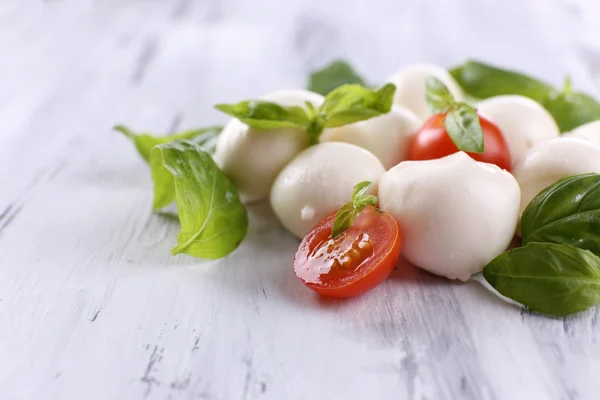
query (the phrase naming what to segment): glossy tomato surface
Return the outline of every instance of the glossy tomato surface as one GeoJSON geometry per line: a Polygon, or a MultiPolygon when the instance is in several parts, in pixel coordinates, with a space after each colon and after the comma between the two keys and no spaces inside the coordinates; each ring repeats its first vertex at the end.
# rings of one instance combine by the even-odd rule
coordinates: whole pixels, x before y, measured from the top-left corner
{"type": "Polygon", "coordinates": [[[399,259],[401,247],[401,234],[397,221],[389,214],[378,210],[372,206],[367,206],[360,214],[349,229],[335,239],[331,236],[335,213],[323,219],[302,241],[294,258],[294,270],[299,279],[310,288],[324,296],[335,297],[349,297],[358,295],[372,289],[388,277],[399,259]]]}
{"type": "MultiPolygon", "coordinates": [[[[410,144],[409,155],[409,160],[427,160],[440,158],[458,152],[459,150],[450,137],[447,132],[444,124],[445,114],[436,114],[428,119],[414,137],[410,144]]],[[[506,170],[510,171],[511,167],[511,159],[508,145],[500,129],[492,122],[481,116],[479,116],[481,126],[483,131],[484,139],[484,152],[480,154],[476,153],[466,153],[475,160],[494,164],[506,170]]]]}

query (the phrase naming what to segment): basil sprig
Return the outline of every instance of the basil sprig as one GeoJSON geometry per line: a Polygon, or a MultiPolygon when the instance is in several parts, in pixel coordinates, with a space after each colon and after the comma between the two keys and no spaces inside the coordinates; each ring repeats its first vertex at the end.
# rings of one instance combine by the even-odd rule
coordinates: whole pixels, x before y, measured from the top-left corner
{"type": "Polygon", "coordinates": [[[446,113],[444,123],[448,134],[458,149],[466,152],[477,153],[484,153],[484,139],[480,121],[475,108],[463,102],[456,102],[449,90],[438,78],[431,76],[426,80],[426,101],[431,112],[436,114],[441,113],[446,113]]]}
{"type": "Polygon", "coordinates": [[[216,126],[200,129],[191,130],[167,136],[158,136],[145,133],[137,133],[123,125],[118,125],[113,128],[123,134],[133,142],[140,155],[146,162],[150,162],[150,154],[153,147],[157,145],[167,143],[176,140],[190,140],[199,145],[205,150],[214,153],[217,138],[223,128],[222,126],[216,126]]]}
{"type": "Polygon", "coordinates": [[[544,190],[533,199],[524,212],[521,221],[522,239],[525,246],[504,253],[492,260],[483,270],[484,278],[501,294],[521,303],[535,311],[552,315],[564,315],[583,310],[600,303],[600,232],[600,175],[591,173],[564,178],[544,190]]]}
{"type": "Polygon", "coordinates": [[[355,185],[351,200],[351,201],[343,205],[336,213],[332,229],[332,238],[336,238],[352,226],[352,224],[364,208],[370,205],[375,207],[377,206],[378,198],[372,195],[367,195],[366,193],[371,183],[370,181],[364,181],[355,185]]]}
{"type": "Polygon", "coordinates": [[[312,144],[318,143],[319,138],[324,129],[348,124],[372,118],[390,112],[396,85],[388,84],[377,90],[373,90],[354,84],[340,86],[328,94],[323,103],[317,110],[310,102],[305,102],[305,108],[284,106],[273,102],[257,100],[244,101],[237,104],[217,104],[215,108],[238,119],[253,128],[260,129],[274,129],[294,127],[305,129],[309,134],[312,144]]]}
{"type": "Polygon", "coordinates": [[[158,199],[167,204],[174,200],[177,204],[178,216],[181,226],[177,246],[172,249],[173,255],[183,253],[200,258],[213,259],[224,257],[236,249],[247,233],[248,219],[236,189],[214,162],[210,154],[194,143],[184,140],[176,140],[153,148],[150,158],[155,189],[155,205],[158,199]]]}
{"type": "Polygon", "coordinates": [[[524,74],[514,71],[499,68],[476,61],[467,61],[466,63],[450,70],[451,75],[455,78],[466,94],[474,98],[483,99],[495,96],[511,94],[521,95],[535,100],[547,109],[554,118],[562,132],[566,132],[585,123],[600,119],[600,104],[590,96],[581,92],[574,91],[571,87],[569,79],[565,79],[565,85],[561,90],[557,90],[553,86],[524,74]]]}
{"type": "Polygon", "coordinates": [[[320,94],[326,95],[335,89],[346,84],[356,84],[364,86],[368,86],[365,81],[353,68],[349,63],[343,60],[336,60],[319,70],[312,72],[309,78],[307,89],[320,94]]]}

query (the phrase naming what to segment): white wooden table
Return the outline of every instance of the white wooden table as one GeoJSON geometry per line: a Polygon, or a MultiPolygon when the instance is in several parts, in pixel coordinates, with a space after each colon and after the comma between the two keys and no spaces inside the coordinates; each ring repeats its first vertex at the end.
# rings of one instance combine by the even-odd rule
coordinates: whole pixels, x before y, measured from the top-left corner
{"type": "Polygon", "coordinates": [[[252,208],[250,233],[239,250],[222,261],[207,263],[184,256],[170,257],[179,225],[168,219],[150,214],[151,184],[147,167],[141,162],[131,144],[110,128],[121,121],[135,128],[163,132],[224,122],[226,118],[210,108],[214,103],[255,97],[273,89],[303,87],[308,71],[337,57],[349,58],[371,81],[381,81],[400,66],[420,60],[450,66],[472,57],[530,72],[557,84],[569,73],[577,86],[597,95],[596,82],[600,82],[600,5],[593,0],[453,0],[359,0],[95,0],[1,0],[0,5],[0,399],[284,399],[600,399],[600,332],[598,308],[561,320],[527,314],[489,294],[480,283],[454,284],[407,267],[396,270],[388,281],[360,298],[340,302],[320,300],[294,277],[291,262],[298,241],[282,230],[265,205],[252,208]]]}

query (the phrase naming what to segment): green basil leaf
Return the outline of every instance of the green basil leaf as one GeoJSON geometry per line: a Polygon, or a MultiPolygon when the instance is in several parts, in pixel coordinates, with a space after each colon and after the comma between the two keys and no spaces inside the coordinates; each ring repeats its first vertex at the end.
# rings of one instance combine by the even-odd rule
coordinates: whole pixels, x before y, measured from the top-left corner
{"type": "Polygon", "coordinates": [[[351,198],[354,208],[361,210],[369,205],[377,207],[378,198],[373,195],[368,195],[366,194],[372,182],[368,181],[363,181],[356,185],[355,185],[353,193],[351,198]]]}
{"type": "Polygon", "coordinates": [[[153,156],[151,151],[150,164],[153,183],[153,210],[157,212],[173,203],[175,200],[175,182],[173,176],[165,166],[164,166],[162,158],[157,155],[153,156]]]}
{"type": "Polygon", "coordinates": [[[433,114],[442,113],[448,111],[455,102],[454,98],[444,83],[436,77],[431,76],[426,81],[426,101],[430,110],[433,114]]]}
{"type": "Polygon", "coordinates": [[[172,249],[173,255],[183,253],[200,258],[215,259],[223,257],[235,250],[246,235],[248,224],[247,214],[240,200],[237,190],[219,169],[212,159],[211,155],[192,142],[179,140],[157,146],[151,151],[151,163],[155,187],[165,183],[156,179],[156,177],[164,178],[167,174],[171,175],[172,186],[177,206],[181,230],[178,236],[178,245],[172,249]]]}
{"type": "Polygon", "coordinates": [[[136,133],[124,125],[118,125],[113,128],[119,132],[123,133],[127,137],[132,140],[141,157],[147,162],[150,162],[150,154],[153,147],[157,145],[170,142],[174,140],[192,140],[203,147],[207,151],[214,153],[214,148],[216,144],[216,139],[223,128],[222,126],[215,126],[202,129],[191,130],[167,136],[157,136],[145,133],[139,134],[136,133]]]}
{"type": "Polygon", "coordinates": [[[548,242],[560,244],[565,244],[584,249],[600,255],[600,175],[591,173],[564,178],[544,190],[533,199],[524,212],[521,221],[522,240],[524,244],[535,242],[548,242]]]}
{"type": "Polygon", "coordinates": [[[356,209],[352,203],[345,203],[336,213],[334,221],[332,228],[332,238],[336,238],[344,232],[349,228],[350,228],[355,219],[359,216],[360,210],[356,209]]]}
{"type": "Polygon", "coordinates": [[[570,78],[565,79],[565,85],[562,91],[554,91],[541,103],[553,116],[562,132],[567,132],[583,124],[600,119],[600,104],[594,99],[586,94],[580,92],[576,92],[571,89],[570,78]]]}
{"type": "Polygon", "coordinates": [[[480,121],[475,109],[471,106],[464,103],[456,103],[445,116],[445,124],[448,134],[459,150],[475,153],[483,153],[484,149],[484,139],[480,121]]]}
{"type": "Polygon", "coordinates": [[[514,71],[499,68],[479,62],[470,60],[464,64],[450,70],[450,73],[459,84],[467,95],[475,98],[482,99],[500,95],[516,94],[525,96],[542,103],[555,90],[552,86],[528,76],[514,71]]]}
{"type": "Polygon", "coordinates": [[[324,128],[330,128],[353,123],[375,117],[389,112],[393,103],[393,98],[396,88],[394,84],[387,84],[378,90],[373,90],[357,85],[344,85],[334,90],[327,95],[319,110],[324,120],[324,128]]]}
{"type": "Polygon", "coordinates": [[[573,91],[568,80],[562,91],[557,90],[548,84],[523,74],[514,71],[502,69],[474,61],[468,61],[463,65],[450,70],[451,74],[457,81],[467,95],[476,98],[483,99],[495,96],[513,94],[525,96],[538,102],[544,106],[554,118],[562,132],[567,132],[583,124],[600,119],[600,103],[585,93],[573,91]]]}
{"type": "Polygon", "coordinates": [[[332,229],[332,238],[336,238],[349,228],[364,208],[370,205],[376,207],[379,199],[375,196],[365,194],[372,182],[368,181],[363,181],[354,186],[353,194],[350,202],[343,205],[336,213],[332,229]]]}
{"type": "Polygon", "coordinates": [[[354,186],[354,189],[351,198],[352,202],[353,201],[365,195],[372,183],[373,182],[367,181],[362,181],[354,186]]]}
{"type": "Polygon", "coordinates": [[[311,73],[307,87],[311,91],[326,95],[335,89],[345,84],[356,84],[364,86],[368,86],[367,85],[363,78],[344,60],[336,60],[321,69],[311,73]]]}
{"type": "Polygon", "coordinates": [[[271,102],[259,100],[243,101],[237,104],[219,104],[214,107],[225,113],[238,119],[253,128],[269,130],[282,128],[295,127],[306,128],[311,122],[305,110],[301,107],[292,106],[288,107],[271,102]]]}
{"type": "Polygon", "coordinates": [[[505,252],[494,259],[484,268],[483,275],[487,282],[501,294],[524,305],[537,312],[551,315],[562,316],[581,311],[600,303],[600,258],[588,251],[569,246],[549,243],[530,243],[528,245],[505,252]]]}

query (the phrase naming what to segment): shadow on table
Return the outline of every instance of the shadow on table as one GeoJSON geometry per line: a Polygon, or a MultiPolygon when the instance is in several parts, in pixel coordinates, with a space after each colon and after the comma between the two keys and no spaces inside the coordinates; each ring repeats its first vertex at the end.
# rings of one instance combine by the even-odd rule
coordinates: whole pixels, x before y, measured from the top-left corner
{"type": "MultiPolygon", "coordinates": [[[[337,312],[367,307],[379,308],[376,303],[397,302],[398,307],[405,307],[405,301],[396,302],[398,297],[415,298],[419,296],[425,301],[436,302],[455,297],[454,291],[464,291],[465,295],[511,307],[485,288],[478,282],[472,281],[465,283],[450,280],[432,274],[418,268],[401,258],[397,265],[386,281],[370,291],[354,298],[344,299],[327,298],[319,295],[304,285],[295,275],[293,268],[293,258],[300,241],[294,237],[281,226],[268,204],[264,203],[248,207],[250,223],[248,235],[236,251],[224,259],[208,263],[191,257],[181,257],[177,266],[199,269],[198,279],[210,279],[210,283],[218,286],[243,302],[249,299],[258,304],[276,301],[284,301],[296,307],[329,310],[337,312]]],[[[161,220],[177,222],[173,216],[162,215],[161,220]]]]}

